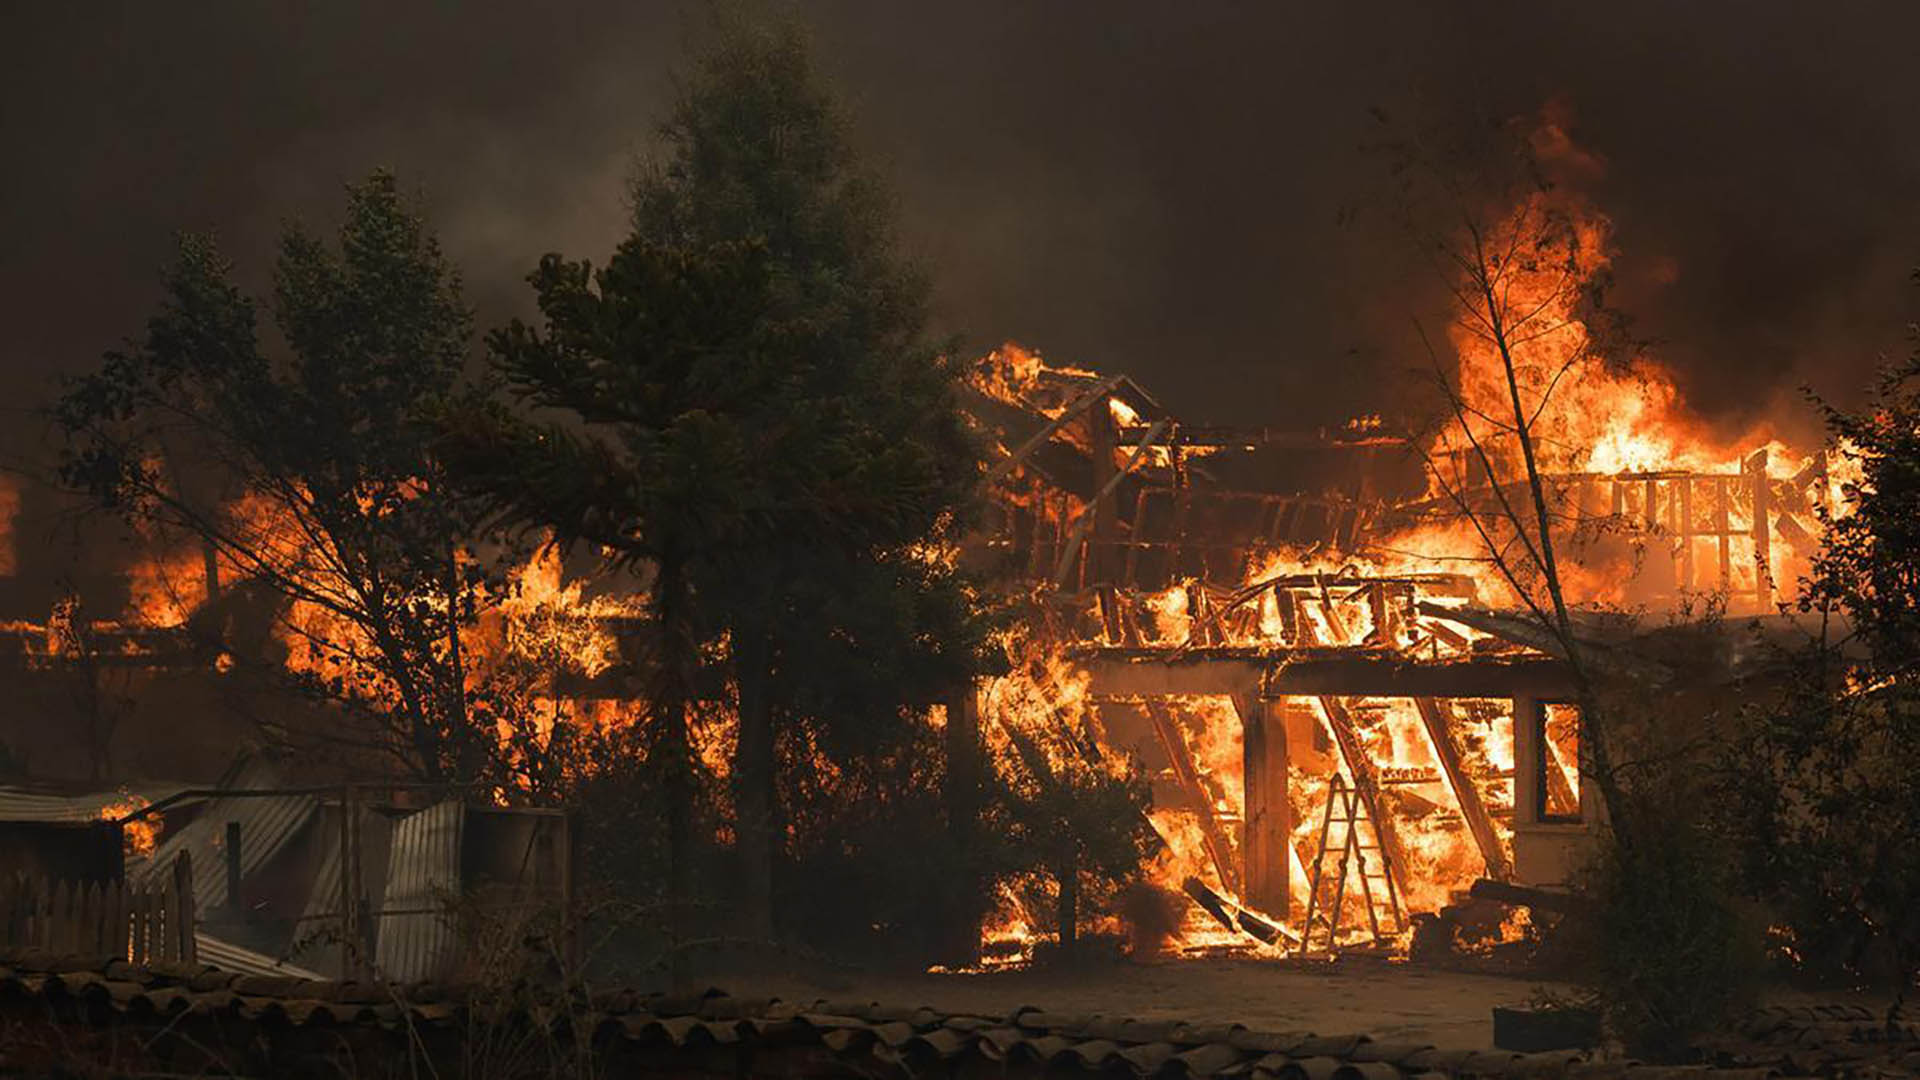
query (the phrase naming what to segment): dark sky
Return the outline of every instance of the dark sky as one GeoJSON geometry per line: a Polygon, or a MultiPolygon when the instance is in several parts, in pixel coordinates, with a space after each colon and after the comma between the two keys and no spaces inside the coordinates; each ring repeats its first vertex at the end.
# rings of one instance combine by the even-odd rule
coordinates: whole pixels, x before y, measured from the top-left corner
{"type": "MultiPolygon", "coordinates": [[[[1920,5],[1561,3],[898,2],[826,0],[794,6],[857,112],[864,145],[895,181],[908,242],[934,273],[942,325],[981,345],[1016,337],[1057,358],[1130,373],[1193,418],[1312,426],[1364,410],[1405,370],[1406,258],[1341,212],[1376,200],[1384,165],[1360,149],[1374,134],[1370,106],[1439,126],[1471,111],[1529,112],[1555,96],[1573,102],[1578,140],[1609,163],[1593,197],[1616,221],[1623,299],[1708,414],[1738,423],[1808,379],[1837,392],[1863,383],[1877,353],[1899,352],[1917,300],[1906,271],[1920,260],[1920,5]]],[[[671,88],[669,71],[705,18],[698,3],[331,0],[312,3],[9,4],[0,72],[0,186],[0,390],[18,407],[140,325],[173,229],[214,226],[242,264],[263,267],[282,217],[326,220],[343,181],[385,164],[422,189],[486,323],[524,308],[523,272],[547,249],[603,258],[623,223],[620,188],[634,153],[646,150],[671,88]]]]}

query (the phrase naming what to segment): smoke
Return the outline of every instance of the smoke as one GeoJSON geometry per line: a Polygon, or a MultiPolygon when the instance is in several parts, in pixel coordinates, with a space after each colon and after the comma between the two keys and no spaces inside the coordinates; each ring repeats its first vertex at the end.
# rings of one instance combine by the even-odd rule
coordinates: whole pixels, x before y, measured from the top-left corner
{"type": "MultiPolygon", "coordinates": [[[[1132,373],[1177,410],[1202,419],[1311,426],[1374,410],[1406,368],[1403,299],[1417,295],[1405,253],[1362,223],[1383,187],[1380,160],[1365,153],[1373,109],[1439,126],[1489,112],[1528,113],[1555,96],[1574,103],[1577,140],[1607,162],[1591,196],[1616,223],[1618,294],[1705,413],[1734,426],[1789,399],[1802,381],[1842,395],[1865,382],[1878,354],[1898,352],[1913,305],[1905,270],[1920,259],[1920,88],[1906,57],[1920,22],[1911,6],[1591,4],[1170,5],[1153,0],[1081,4],[936,5],[820,0],[791,9],[814,27],[824,63],[854,101],[864,144],[894,179],[909,242],[935,277],[940,323],[981,348],[1014,337],[1058,358],[1132,373]]],[[[625,220],[620,188],[672,95],[671,67],[708,18],[703,5],[577,2],[266,5],[230,0],[197,4],[29,5],[12,14],[0,138],[10,153],[0,205],[0,297],[8,333],[0,384],[15,405],[45,400],[48,375],[81,367],[140,326],[173,229],[215,227],[244,267],[263,267],[283,217],[325,221],[344,181],[386,164],[423,191],[485,326],[527,309],[522,276],[547,249],[604,258],[625,220]]]]}

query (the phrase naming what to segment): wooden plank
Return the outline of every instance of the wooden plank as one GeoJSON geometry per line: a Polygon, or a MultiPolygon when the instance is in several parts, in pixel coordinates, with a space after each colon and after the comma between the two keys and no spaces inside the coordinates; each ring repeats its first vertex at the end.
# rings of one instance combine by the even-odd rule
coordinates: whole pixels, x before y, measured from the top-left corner
{"type": "Polygon", "coordinates": [[[990,485],[1014,469],[1041,445],[1050,440],[1052,436],[1097,401],[1103,406],[1113,390],[1123,380],[1123,376],[1111,376],[1083,395],[990,470],[984,480],[984,485],[990,485]]]}
{"type": "MultiPolygon", "coordinates": [[[[1107,482],[1095,492],[1092,502],[1075,526],[1073,532],[1064,542],[1053,577],[1056,587],[1064,589],[1074,566],[1074,559],[1090,529],[1096,532],[1103,506],[1111,513],[1110,498],[1120,483],[1134,468],[1152,445],[1152,438],[1143,441],[1120,468],[1113,471],[1107,482]]],[[[1082,580],[1099,582],[1098,566],[1088,566],[1088,560],[1081,559],[1082,580]]],[[[1169,421],[1161,420],[1150,433],[1155,436],[1169,425],[1169,421]]],[[[1089,552],[1098,550],[1098,543],[1088,546],[1089,552]]]]}
{"type": "Polygon", "coordinates": [[[138,890],[129,890],[126,897],[128,916],[128,962],[137,965],[144,965],[148,958],[146,894],[138,890]]]}
{"type": "Polygon", "coordinates": [[[1680,580],[1681,588],[1690,590],[1695,587],[1695,576],[1693,542],[1694,526],[1692,499],[1692,477],[1686,477],[1677,481],[1680,496],[1677,509],[1676,532],[1680,540],[1680,580]]]}
{"type": "Polygon", "coordinates": [[[79,922],[77,928],[79,950],[86,955],[100,955],[101,943],[104,937],[99,885],[95,882],[89,881],[80,888],[79,922]]]}
{"type": "Polygon", "coordinates": [[[152,939],[151,953],[156,961],[164,963],[174,959],[173,948],[175,937],[172,929],[177,917],[173,902],[175,895],[171,889],[163,887],[157,891],[156,901],[157,917],[152,928],[152,939]]]}
{"type": "Polygon", "coordinates": [[[1216,815],[1212,799],[1200,777],[1199,771],[1177,721],[1163,702],[1149,698],[1141,703],[1170,759],[1176,779],[1195,805],[1205,847],[1224,887],[1230,892],[1239,894],[1241,890],[1238,868],[1231,856],[1232,850],[1216,815]]]}
{"type": "Polygon", "coordinates": [[[1092,515],[1092,529],[1082,561],[1083,580],[1090,584],[1108,580],[1112,564],[1111,544],[1116,534],[1118,521],[1116,501],[1108,495],[1117,484],[1115,453],[1116,429],[1109,396],[1103,396],[1087,409],[1092,469],[1089,489],[1097,494],[1088,512],[1092,515]]]}
{"type": "Polygon", "coordinates": [[[197,955],[195,935],[196,921],[195,896],[190,853],[182,851],[175,861],[172,870],[172,883],[174,895],[175,937],[173,944],[173,959],[186,963],[194,962],[197,955]]]}
{"type": "Polygon", "coordinates": [[[1758,607],[1764,612],[1773,606],[1773,578],[1770,558],[1771,552],[1771,493],[1768,472],[1768,450],[1763,447],[1747,460],[1746,469],[1751,479],[1752,532],[1756,573],[1755,590],[1758,607]]]}
{"type": "Polygon", "coordinates": [[[67,881],[59,881],[54,884],[48,927],[48,946],[57,953],[69,954],[77,951],[77,943],[73,940],[74,914],[73,910],[74,904],[73,890],[67,881]]]}
{"type": "Polygon", "coordinates": [[[1478,788],[1462,764],[1460,751],[1450,722],[1451,710],[1440,701],[1430,698],[1416,698],[1415,701],[1444,780],[1483,858],[1488,877],[1498,880],[1508,880],[1512,874],[1510,861],[1499,843],[1499,839],[1478,788]]]}
{"type": "Polygon", "coordinates": [[[1733,591],[1730,512],[1731,486],[1727,477],[1716,477],[1717,500],[1716,509],[1716,527],[1718,543],[1720,582],[1722,591],[1730,596],[1733,591]]]}
{"type": "Polygon", "coordinates": [[[131,961],[127,906],[127,888],[124,878],[113,883],[110,892],[110,925],[113,936],[112,952],[131,961]]]}

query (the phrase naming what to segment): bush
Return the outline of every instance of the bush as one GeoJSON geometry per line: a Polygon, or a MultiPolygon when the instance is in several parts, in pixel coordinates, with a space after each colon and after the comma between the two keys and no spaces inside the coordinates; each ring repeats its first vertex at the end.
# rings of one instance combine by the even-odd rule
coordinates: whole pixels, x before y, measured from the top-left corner
{"type": "MultiPolygon", "coordinates": [[[[1757,934],[1736,903],[1723,843],[1704,822],[1666,813],[1667,827],[1649,831],[1630,849],[1615,843],[1602,844],[1578,884],[1593,906],[1585,917],[1565,921],[1575,976],[1613,1035],[1635,1056],[1668,1061],[1688,1058],[1690,1040],[1751,1002],[1758,979],[1757,934]]],[[[1641,802],[1639,821],[1660,820],[1653,812],[1671,810],[1641,796],[1630,796],[1641,802]]]]}

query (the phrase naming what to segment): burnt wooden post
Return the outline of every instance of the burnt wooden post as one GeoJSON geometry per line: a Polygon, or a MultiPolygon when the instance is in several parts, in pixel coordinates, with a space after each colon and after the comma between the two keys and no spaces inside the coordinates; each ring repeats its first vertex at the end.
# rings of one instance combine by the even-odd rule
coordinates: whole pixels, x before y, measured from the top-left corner
{"type": "Polygon", "coordinates": [[[1114,477],[1117,436],[1112,413],[1111,394],[1103,394],[1087,411],[1092,459],[1091,494],[1096,500],[1091,512],[1094,516],[1091,536],[1087,543],[1083,565],[1084,580],[1088,582],[1104,582],[1110,561],[1108,548],[1117,532],[1117,505],[1113,499],[1099,497],[1114,477]]]}
{"type": "Polygon", "coordinates": [[[1438,698],[1414,698],[1443,777],[1482,856],[1488,878],[1505,881],[1512,876],[1511,864],[1499,842],[1497,833],[1477,787],[1462,764],[1460,752],[1450,721],[1451,711],[1438,698]]]}
{"type": "Polygon", "coordinates": [[[1721,590],[1730,598],[1733,592],[1731,548],[1732,531],[1730,517],[1731,484],[1725,475],[1716,480],[1717,496],[1715,515],[1715,529],[1718,540],[1719,569],[1721,590]]]}
{"type": "Polygon", "coordinates": [[[1282,919],[1291,919],[1290,845],[1293,821],[1288,788],[1289,755],[1284,723],[1269,714],[1266,702],[1256,693],[1236,693],[1232,700],[1243,727],[1243,774],[1245,790],[1245,809],[1242,825],[1244,899],[1257,910],[1282,919]]]}
{"type": "Polygon", "coordinates": [[[195,962],[197,955],[195,932],[196,914],[194,882],[190,853],[182,851],[172,865],[172,900],[169,913],[171,917],[166,928],[170,957],[189,964],[195,962]]]}
{"type": "Polygon", "coordinates": [[[1768,450],[1762,447],[1745,462],[1752,481],[1751,510],[1756,572],[1755,590],[1759,609],[1763,612],[1773,605],[1773,582],[1770,558],[1770,491],[1768,473],[1768,450]]]}
{"type": "Polygon", "coordinates": [[[1690,472],[1678,480],[1679,494],[1677,513],[1677,532],[1680,541],[1681,579],[1681,589],[1692,590],[1696,582],[1693,544],[1694,524],[1692,490],[1694,478],[1690,472]]]}

